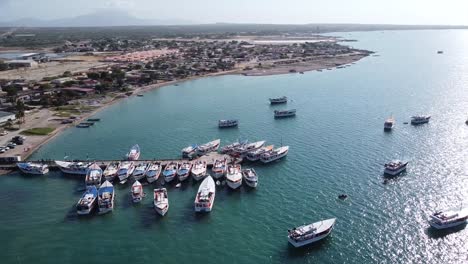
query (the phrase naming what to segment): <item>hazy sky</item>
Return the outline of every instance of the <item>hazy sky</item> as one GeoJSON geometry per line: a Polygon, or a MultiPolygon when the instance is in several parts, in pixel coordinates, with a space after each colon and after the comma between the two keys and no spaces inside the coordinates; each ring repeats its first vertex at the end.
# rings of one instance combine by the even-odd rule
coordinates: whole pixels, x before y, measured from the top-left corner
{"type": "Polygon", "coordinates": [[[326,0],[0,0],[0,20],[4,21],[22,18],[40,18],[45,20],[70,17],[91,13],[104,8],[121,8],[140,18],[171,19],[182,19],[202,23],[225,22],[250,23],[370,23],[393,24],[429,24],[468,25],[468,0],[326,0]]]}

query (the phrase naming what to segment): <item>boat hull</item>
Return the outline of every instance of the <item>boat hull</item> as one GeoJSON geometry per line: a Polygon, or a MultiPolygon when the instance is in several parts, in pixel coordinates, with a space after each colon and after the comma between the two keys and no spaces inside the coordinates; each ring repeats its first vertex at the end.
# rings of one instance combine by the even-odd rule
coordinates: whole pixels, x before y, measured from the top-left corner
{"type": "Polygon", "coordinates": [[[160,215],[162,216],[166,216],[164,215],[168,212],[169,206],[168,204],[167,207],[163,208],[156,207],[156,206],[154,207],[156,212],[160,215]]]}
{"type": "Polygon", "coordinates": [[[140,173],[140,174],[133,175],[133,178],[136,180],[140,180],[144,178],[145,178],[145,174],[144,173],[140,173]]]}
{"type": "Polygon", "coordinates": [[[150,176],[146,176],[146,178],[148,182],[148,183],[152,183],[158,180],[159,177],[153,176],[148,177],[150,176]]]}
{"type": "Polygon", "coordinates": [[[279,160],[287,156],[287,152],[283,154],[280,154],[282,155],[276,157],[272,159],[265,159],[261,158],[261,160],[260,158],[261,162],[266,163],[270,163],[274,161],[279,160]]]}
{"type": "Polygon", "coordinates": [[[228,187],[234,190],[239,188],[242,184],[242,180],[235,182],[233,182],[228,180],[227,183],[228,187]]]}
{"type": "Polygon", "coordinates": [[[288,240],[290,244],[296,248],[306,246],[313,243],[317,242],[327,237],[331,232],[331,228],[330,231],[323,235],[315,237],[311,239],[302,241],[296,241],[290,237],[288,235],[288,240]]]}
{"type": "Polygon", "coordinates": [[[451,223],[450,224],[440,225],[439,223],[430,220],[429,222],[430,226],[436,229],[440,230],[447,229],[467,224],[467,220],[451,223]]]}
{"type": "Polygon", "coordinates": [[[249,187],[256,188],[258,184],[258,181],[253,181],[245,180],[245,182],[249,187]]]}
{"type": "Polygon", "coordinates": [[[393,170],[385,169],[384,172],[385,175],[396,176],[400,174],[406,170],[406,166],[397,170],[393,170]]]}
{"type": "Polygon", "coordinates": [[[21,168],[19,168],[21,172],[25,174],[36,175],[44,175],[48,173],[49,171],[49,169],[48,168],[41,170],[43,171],[31,170],[26,170],[20,167],[21,168]]]}
{"type": "Polygon", "coordinates": [[[89,215],[93,209],[95,207],[93,206],[92,208],[85,210],[78,210],[77,213],[79,215],[89,215]]]}

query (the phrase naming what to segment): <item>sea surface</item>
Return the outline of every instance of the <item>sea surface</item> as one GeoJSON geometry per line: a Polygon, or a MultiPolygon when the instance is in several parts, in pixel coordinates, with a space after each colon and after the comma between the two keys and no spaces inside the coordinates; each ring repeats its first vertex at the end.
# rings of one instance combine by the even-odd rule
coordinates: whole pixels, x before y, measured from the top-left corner
{"type": "Polygon", "coordinates": [[[144,187],[148,197],[138,206],[130,202],[130,185],[116,187],[116,206],[113,213],[101,216],[77,217],[74,206],[82,194],[84,179],[77,177],[66,177],[57,171],[42,177],[24,176],[17,173],[0,177],[0,263],[322,263],[468,263],[468,228],[437,232],[429,228],[426,219],[437,209],[468,207],[468,126],[464,123],[468,116],[468,30],[428,31],[343,32],[341,36],[358,40],[350,44],[356,47],[375,51],[378,56],[370,56],[347,68],[328,71],[260,77],[225,76],[195,80],[149,92],[142,97],[133,97],[108,108],[94,116],[103,120],[89,129],[71,128],[35,153],[31,159],[117,159],[122,157],[133,144],[140,143],[143,159],[178,157],[183,147],[220,138],[223,146],[240,138],[252,141],[267,140],[269,144],[290,146],[289,155],[284,160],[267,165],[246,162],[243,166],[255,168],[259,175],[259,186],[255,191],[244,186],[238,191],[229,191],[226,186],[218,186],[213,213],[201,215],[194,214],[193,203],[198,183],[184,183],[181,188],[169,187],[170,210],[164,218],[157,216],[152,207],[152,190],[156,185],[144,187]],[[287,244],[287,230],[292,227],[333,217],[337,218],[335,229],[325,241],[304,249],[294,249],[287,244]],[[383,164],[393,159],[409,160],[407,172],[384,183],[383,164]],[[427,114],[433,116],[429,124],[418,126],[403,124],[416,114],[427,114]],[[217,129],[217,119],[234,118],[241,120],[238,129],[217,129]],[[296,118],[274,120],[273,110],[297,108],[296,118]],[[270,106],[267,98],[284,95],[291,99],[287,105],[270,106]],[[395,129],[388,134],[383,131],[384,120],[392,114],[397,122],[395,129]],[[343,192],[350,197],[344,202],[336,197],[343,192]]]}

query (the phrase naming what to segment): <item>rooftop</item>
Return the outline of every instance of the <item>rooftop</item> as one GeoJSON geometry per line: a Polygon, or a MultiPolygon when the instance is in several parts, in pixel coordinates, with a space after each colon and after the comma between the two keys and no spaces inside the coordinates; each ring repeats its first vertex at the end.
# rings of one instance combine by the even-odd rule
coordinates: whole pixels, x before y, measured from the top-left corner
{"type": "Polygon", "coordinates": [[[14,115],[14,113],[8,112],[0,111],[0,117],[2,117],[14,115]]]}

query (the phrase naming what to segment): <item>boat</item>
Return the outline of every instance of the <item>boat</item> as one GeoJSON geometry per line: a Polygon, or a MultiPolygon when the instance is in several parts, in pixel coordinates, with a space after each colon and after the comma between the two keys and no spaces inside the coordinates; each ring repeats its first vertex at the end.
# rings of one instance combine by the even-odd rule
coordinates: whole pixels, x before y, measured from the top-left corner
{"type": "Polygon", "coordinates": [[[101,184],[102,174],[103,176],[103,171],[100,166],[95,163],[93,163],[87,168],[87,172],[85,180],[85,184],[88,186],[98,186],[101,184]]]}
{"type": "Polygon", "coordinates": [[[392,130],[395,124],[395,119],[392,117],[388,118],[384,123],[384,129],[385,131],[389,131],[392,130]]]}
{"type": "Polygon", "coordinates": [[[248,152],[256,150],[260,148],[264,145],[266,141],[257,141],[259,142],[255,142],[247,144],[246,144],[236,147],[233,151],[235,155],[242,156],[248,153],[248,152]]]}
{"type": "Polygon", "coordinates": [[[222,178],[222,177],[226,176],[227,170],[227,160],[225,159],[223,160],[215,160],[213,167],[212,166],[213,177],[216,179],[222,178]]]}
{"type": "Polygon", "coordinates": [[[228,165],[228,169],[226,179],[227,177],[227,184],[231,189],[235,189],[239,188],[242,184],[242,180],[241,165],[237,164],[233,164],[235,165],[228,165]]]}
{"type": "Polygon", "coordinates": [[[48,165],[44,164],[27,162],[25,163],[17,163],[17,167],[24,173],[26,174],[39,175],[44,175],[48,173],[49,171],[48,165]]]}
{"type": "Polygon", "coordinates": [[[198,181],[206,176],[207,172],[207,165],[205,161],[196,161],[193,166],[192,169],[191,174],[194,179],[194,180],[198,181]]]}
{"type": "Polygon", "coordinates": [[[421,115],[423,116],[412,116],[411,119],[411,124],[413,125],[417,125],[421,124],[428,123],[431,117],[432,116],[427,116],[421,115]]]}
{"type": "Polygon", "coordinates": [[[118,172],[120,166],[120,162],[111,162],[106,168],[103,173],[103,175],[104,179],[109,181],[112,182],[115,178],[117,176],[117,172],[118,172]]]}
{"type": "Polygon", "coordinates": [[[99,214],[104,214],[112,211],[114,207],[114,202],[115,194],[113,185],[108,181],[105,181],[100,187],[98,191],[98,206],[99,214]]]}
{"type": "Polygon", "coordinates": [[[181,163],[177,171],[177,175],[180,182],[181,180],[181,182],[185,180],[190,176],[190,172],[192,167],[192,165],[190,162],[184,161],[186,162],[181,163]]]}
{"type": "Polygon", "coordinates": [[[174,162],[170,162],[172,163],[167,164],[163,172],[163,174],[165,182],[171,182],[176,177],[177,167],[178,169],[178,164],[174,162]]]}
{"type": "Polygon", "coordinates": [[[122,162],[117,173],[117,175],[121,184],[123,184],[127,181],[129,176],[133,174],[134,168],[135,170],[134,162],[130,161],[125,161],[123,162],[122,162]]]}
{"type": "Polygon", "coordinates": [[[89,164],[88,163],[76,162],[56,161],[55,162],[56,164],[61,171],[66,174],[79,175],[86,175],[89,164]]]}
{"type": "Polygon", "coordinates": [[[245,144],[247,144],[248,141],[246,140],[244,141],[240,141],[232,143],[221,148],[221,153],[224,154],[231,154],[234,150],[236,148],[245,144]]]}
{"type": "Polygon", "coordinates": [[[137,144],[133,146],[127,154],[126,156],[127,160],[131,161],[135,161],[139,159],[140,155],[140,148],[138,144],[137,144]]]}
{"type": "Polygon", "coordinates": [[[131,192],[132,200],[134,203],[138,203],[139,202],[143,199],[145,195],[143,191],[143,187],[141,183],[137,180],[133,183],[133,184],[131,188],[131,192]]]}
{"type": "Polygon", "coordinates": [[[384,170],[384,174],[388,175],[395,176],[406,170],[406,169],[408,162],[403,162],[398,160],[394,160],[384,165],[385,169],[384,170]]]}
{"type": "Polygon", "coordinates": [[[195,198],[194,205],[195,212],[211,212],[214,203],[215,197],[216,192],[215,183],[212,177],[208,175],[203,181],[200,185],[197,194],[195,198]]]}
{"type": "Polygon", "coordinates": [[[162,170],[162,167],[160,163],[159,162],[155,162],[155,163],[150,164],[148,169],[145,174],[147,179],[148,183],[151,183],[157,180],[158,180],[162,170]]]}
{"type": "Polygon", "coordinates": [[[219,147],[220,143],[220,139],[216,139],[218,140],[215,140],[199,146],[197,149],[197,154],[201,156],[207,154],[211,152],[217,151],[217,150],[219,147]]]}
{"type": "Polygon", "coordinates": [[[266,146],[249,152],[247,153],[246,158],[250,161],[257,161],[260,159],[261,155],[265,153],[269,153],[272,151],[273,151],[274,146],[272,145],[268,146],[266,146]]]}
{"type": "Polygon", "coordinates": [[[266,163],[267,163],[280,159],[284,157],[288,154],[289,148],[289,146],[284,146],[270,152],[264,153],[260,156],[260,158],[261,162],[266,163]]]}
{"type": "Polygon", "coordinates": [[[455,210],[439,211],[431,215],[429,220],[428,221],[430,225],[434,228],[439,229],[445,229],[454,227],[462,225],[467,223],[468,217],[468,208],[466,208],[459,210],[455,210]]]}
{"type": "Polygon", "coordinates": [[[465,122],[466,125],[468,125],[468,118],[465,122]]]}
{"type": "Polygon", "coordinates": [[[242,174],[246,184],[251,187],[254,188],[256,188],[258,184],[258,177],[256,171],[252,168],[253,169],[248,169],[242,170],[242,174]]]}
{"type": "Polygon", "coordinates": [[[82,196],[79,200],[76,206],[78,216],[79,215],[85,215],[90,214],[90,213],[94,208],[95,207],[98,195],[98,191],[96,187],[97,186],[87,186],[85,193],[82,196]]]}
{"type": "Polygon", "coordinates": [[[323,239],[327,237],[332,231],[336,220],[334,217],[330,219],[324,220],[314,223],[308,225],[304,225],[293,229],[288,231],[288,239],[289,243],[295,247],[300,247],[305,246],[323,239]]]}
{"type": "Polygon", "coordinates": [[[145,178],[145,174],[149,166],[149,164],[147,163],[141,163],[137,165],[136,165],[134,170],[132,174],[133,178],[136,180],[140,180],[144,178],[145,178]]]}
{"type": "Polygon", "coordinates": [[[98,118],[90,118],[88,119],[87,120],[87,121],[92,122],[98,122],[102,119],[98,118]]]}
{"type": "Polygon", "coordinates": [[[444,51],[441,50],[437,51],[437,54],[443,54],[443,52],[444,51]]]}
{"type": "Polygon", "coordinates": [[[292,109],[290,110],[275,110],[274,113],[274,117],[277,118],[288,117],[292,117],[296,115],[296,109],[292,109]]]}
{"type": "Polygon", "coordinates": [[[187,147],[183,149],[182,150],[182,157],[185,158],[190,158],[194,156],[192,155],[195,155],[197,151],[198,145],[194,144],[192,145],[187,147]]]}
{"type": "Polygon", "coordinates": [[[157,213],[158,213],[162,216],[164,216],[167,212],[169,208],[168,196],[166,188],[161,188],[159,189],[154,189],[154,207],[157,213]]]}
{"type": "Polygon", "coordinates": [[[75,126],[78,128],[88,128],[92,125],[85,123],[81,123],[75,126]]]}
{"type": "Polygon", "coordinates": [[[273,98],[269,98],[270,104],[280,104],[287,103],[287,97],[285,96],[281,96],[283,97],[273,98]]]}
{"type": "Polygon", "coordinates": [[[233,119],[231,120],[219,120],[218,123],[218,127],[221,128],[225,128],[234,127],[238,126],[238,120],[233,119]]]}

